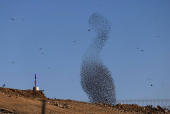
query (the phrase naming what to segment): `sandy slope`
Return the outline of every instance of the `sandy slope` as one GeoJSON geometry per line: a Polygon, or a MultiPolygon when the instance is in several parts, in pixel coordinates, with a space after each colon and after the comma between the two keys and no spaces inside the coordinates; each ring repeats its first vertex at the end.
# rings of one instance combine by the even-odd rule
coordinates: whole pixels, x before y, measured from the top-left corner
{"type": "MultiPolygon", "coordinates": [[[[44,92],[37,92],[30,90],[21,90],[6,88],[0,88],[0,108],[2,108],[11,112],[19,114],[41,114],[42,110],[42,99],[46,99],[45,112],[45,114],[137,114],[140,112],[136,112],[134,113],[133,111],[127,112],[125,112],[125,109],[118,109],[119,105],[116,106],[118,107],[114,107],[110,105],[102,104],[93,104],[85,102],[76,101],[70,100],[52,99],[47,99],[43,93],[44,92]]],[[[1,110],[0,113],[1,114],[1,110]]]]}

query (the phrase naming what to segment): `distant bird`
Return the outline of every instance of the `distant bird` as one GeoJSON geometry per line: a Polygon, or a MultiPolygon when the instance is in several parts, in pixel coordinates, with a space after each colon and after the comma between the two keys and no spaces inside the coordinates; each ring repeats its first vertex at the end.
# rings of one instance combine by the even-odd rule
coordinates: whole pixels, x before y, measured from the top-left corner
{"type": "Polygon", "coordinates": [[[43,54],[45,53],[40,53],[43,54]]]}
{"type": "Polygon", "coordinates": [[[5,83],[4,85],[1,87],[5,87],[5,83]]]}
{"type": "Polygon", "coordinates": [[[146,59],[144,58],[143,58],[144,60],[146,59]]]}
{"type": "Polygon", "coordinates": [[[162,85],[164,85],[163,83],[162,85]]]}
{"type": "Polygon", "coordinates": [[[138,47],[137,48],[138,50],[138,47]]]}
{"type": "Polygon", "coordinates": [[[158,35],[157,37],[159,37],[158,35]]]}
{"type": "Polygon", "coordinates": [[[152,83],[151,86],[153,86],[152,83]]]}
{"type": "Polygon", "coordinates": [[[14,20],[12,17],[11,20],[14,20]]]}
{"type": "MultiPolygon", "coordinates": [[[[75,43],[76,41],[72,41],[75,43]]],[[[76,45],[77,44],[75,44],[75,45],[76,45]]]]}
{"type": "Polygon", "coordinates": [[[50,69],[49,67],[48,69],[50,69]]]}
{"type": "Polygon", "coordinates": [[[100,4],[100,6],[101,6],[101,5],[100,4]]]}
{"type": "Polygon", "coordinates": [[[144,52],[144,50],[139,50],[142,51],[144,52]]]}
{"type": "Polygon", "coordinates": [[[152,79],[148,78],[146,78],[150,80],[152,79]]]}
{"type": "Polygon", "coordinates": [[[12,63],[14,63],[13,61],[12,63]]]}
{"type": "Polygon", "coordinates": [[[42,50],[42,48],[38,49],[41,50],[42,50]]]}
{"type": "Polygon", "coordinates": [[[90,30],[91,29],[87,30],[90,31],[90,30]]]}
{"type": "Polygon", "coordinates": [[[24,20],[23,18],[22,20],[24,20]]]}

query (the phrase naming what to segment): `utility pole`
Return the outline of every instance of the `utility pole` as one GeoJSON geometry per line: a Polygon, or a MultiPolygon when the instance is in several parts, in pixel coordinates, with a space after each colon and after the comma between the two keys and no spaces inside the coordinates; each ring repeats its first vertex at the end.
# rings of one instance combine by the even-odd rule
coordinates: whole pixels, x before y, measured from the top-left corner
{"type": "Polygon", "coordinates": [[[35,75],[35,89],[36,87],[36,73],[35,75]]]}

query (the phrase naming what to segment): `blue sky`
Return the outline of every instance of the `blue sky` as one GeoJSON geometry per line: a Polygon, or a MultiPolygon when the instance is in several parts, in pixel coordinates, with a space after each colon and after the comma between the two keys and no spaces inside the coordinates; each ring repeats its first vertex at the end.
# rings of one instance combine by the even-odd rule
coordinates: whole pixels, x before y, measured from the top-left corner
{"type": "Polygon", "coordinates": [[[0,3],[0,79],[0,85],[6,84],[6,87],[20,89],[32,89],[34,82],[34,74],[37,73],[37,86],[42,90],[44,90],[45,95],[50,98],[65,99],[69,99],[81,101],[88,101],[88,99],[80,84],[80,68],[83,56],[91,42],[95,37],[96,35],[94,31],[87,31],[92,28],[88,25],[88,20],[91,14],[97,12],[106,17],[111,22],[111,33],[109,38],[101,53],[101,58],[110,71],[115,82],[116,92],[117,99],[170,99],[170,91],[168,91],[170,87],[170,52],[169,54],[170,46],[170,17],[169,13],[170,9],[170,1],[168,0],[105,0],[74,0],[70,1],[66,0],[26,0],[1,0],[0,3]],[[15,20],[11,20],[12,17],[15,20]]]}

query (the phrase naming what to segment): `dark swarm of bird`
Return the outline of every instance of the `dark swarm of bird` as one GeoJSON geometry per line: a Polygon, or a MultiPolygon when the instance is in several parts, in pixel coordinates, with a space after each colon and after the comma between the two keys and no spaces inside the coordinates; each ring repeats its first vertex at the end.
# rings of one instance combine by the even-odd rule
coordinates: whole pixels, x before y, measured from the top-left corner
{"type": "Polygon", "coordinates": [[[112,77],[111,73],[108,69],[106,65],[103,64],[100,57],[100,53],[107,40],[109,36],[110,31],[110,24],[108,20],[104,17],[101,15],[97,13],[95,13],[91,15],[89,19],[89,24],[92,29],[93,30],[97,33],[96,37],[93,41],[89,48],[83,57],[80,74],[81,78],[81,82],[80,83],[83,89],[87,95],[91,103],[101,103],[116,104],[116,94],[115,90],[114,81],[112,77]]]}

